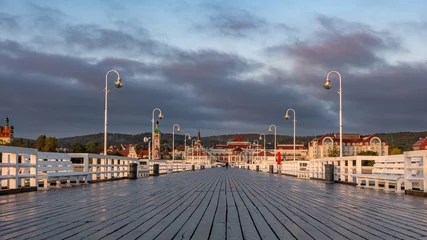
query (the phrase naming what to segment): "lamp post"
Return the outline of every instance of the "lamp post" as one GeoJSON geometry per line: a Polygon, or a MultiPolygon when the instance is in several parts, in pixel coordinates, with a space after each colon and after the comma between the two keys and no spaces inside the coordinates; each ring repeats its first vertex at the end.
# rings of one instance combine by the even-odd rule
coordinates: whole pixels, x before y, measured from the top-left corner
{"type": "Polygon", "coordinates": [[[151,149],[151,145],[150,147],[151,140],[150,142],[151,138],[152,137],[144,137],[144,142],[148,142],[148,158],[149,160],[151,149]]]}
{"type": "Polygon", "coordinates": [[[172,136],[173,134],[172,148],[172,152],[173,160],[172,158],[173,162],[175,160],[174,151],[174,139],[175,127],[177,127],[177,132],[180,132],[180,126],[178,124],[174,124],[173,127],[172,136]]]}
{"type": "Polygon", "coordinates": [[[112,72],[114,72],[116,73],[118,77],[115,83],[115,87],[118,88],[122,88],[123,86],[119,73],[115,70],[109,70],[106,74],[106,78],[105,83],[106,81],[105,90],[105,107],[104,126],[104,155],[107,155],[107,117],[108,99],[108,94],[109,92],[108,87],[108,74],[112,72]]]}
{"type": "Polygon", "coordinates": [[[293,118],[294,125],[293,142],[293,161],[297,160],[296,159],[296,148],[295,144],[296,136],[296,113],[294,109],[290,108],[286,111],[285,118],[287,121],[289,118],[289,111],[293,111],[294,115],[294,120],[293,118]]]}
{"type": "MultiPolygon", "coordinates": [[[[158,118],[161,119],[163,118],[163,116],[162,112],[160,108],[154,108],[152,112],[152,118],[151,123],[152,121],[152,135],[151,139],[152,141],[152,145],[154,149],[154,114],[156,110],[160,112],[159,113],[158,118]]],[[[151,159],[153,159],[153,150],[151,154],[151,159]]]]}
{"type": "Polygon", "coordinates": [[[262,135],[264,136],[264,164],[266,160],[266,145],[265,147],[266,142],[266,138],[265,134],[264,134],[260,134],[259,140],[262,140],[262,136],[261,138],[262,135]]]}
{"type": "Polygon", "coordinates": [[[277,129],[276,125],[273,124],[269,126],[269,130],[267,131],[272,132],[272,127],[274,127],[274,143],[275,141],[274,146],[274,153],[276,157],[277,142],[276,139],[276,129],[277,129]]]}
{"type": "Polygon", "coordinates": [[[187,155],[186,146],[186,142],[187,138],[186,138],[188,134],[188,140],[191,140],[191,135],[188,133],[186,133],[184,137],[185,145],[184,143],[185,147],[185,160],[187,160],[187,155]]]}
{"type": "Polygon", "coordinates": [[[327,77],[323,86],[324,86],[325,89],[331,89],[332,85],[329,79],[330,74],[333,73],[337,74],[339,77],[339,90],[337,91],[340,96],[340,105],[339,116],[340,134],[340,158],[342,158],[343,150],[342,152],[343,147],[342,140],[342,118],[342,78],[340,73],[336,71],[330,71],[327,75],[327,77]]]}
{"type": "Polygon", "coordinates": [[[192,139],[191,143],[192,141],[192,155],[191,153],[192,158],[192,162],[190,163],[194,164],[194,154],[193,156],[194,152],[194,142],[198,141],[196,139],[192,139]]]}
{"type": "Polygon", "coordinates": [[[256,154],[258,154],[258,140],[254,140],[253,143],[254,145],[256,141],[257,146],[256,144],[256,154]]]}

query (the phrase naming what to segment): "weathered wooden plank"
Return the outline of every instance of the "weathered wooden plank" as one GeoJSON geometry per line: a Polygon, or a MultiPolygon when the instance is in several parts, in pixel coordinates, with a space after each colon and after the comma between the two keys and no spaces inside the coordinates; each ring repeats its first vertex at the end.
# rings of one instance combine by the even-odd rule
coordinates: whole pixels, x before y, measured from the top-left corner
{"type": "Polygon", "coordinates": [[[274,232],[265,220],[259,210],[254,204],[250,198],[247,195],[241,188],[236,188],[238,189],[238,193],[249,213],[253,222],[256,227],[258,233],[262,239],[278,239],[277,235],[274,232]]]}
{"type": "MultiPolygon", "coordinates": [[[[65,210],[69,207],[64,205],[64,211],[51,213],[53,217],[47,218],[42,213],[41,218],[32,221],[28,220],[23,224],[19,224],[17,229],[11,229],[14,231],[21,229],[26,229],[31,226],[36,226],[42,223],[46,222],[54,225],[57,221],[57,219],[62,219],[65,214],[69,220],[67,221],[74,221],[78,220],[72,215],[73,211],[75,215],[88,222],[88,218],[85,216],[95,216],[97,215],[96,211],[99,214],[103,213],[101,209],[107,207],[101,203],[93,202],[92,201],[92,205],[88,204],[76,205],[79,206],[85,206],[80,208],[70,207],[69,211],[65,210]],[[85,208],[91,211],[86,211],[85,210],[86,214],[82,214],[78,211],[84,208],[85,208]],[[42,221],[47,219],[50,221],[42,221]],[[92,207],[96,205],[98,207],[92,207]],[[70,211],[72,211],[70,215],[70,211]]],[[[121,197],[115,202],[111,200],[113,198],[110,198],[110,205],[120,204],[124,205],[127,203],[121,197]]],[[[2,233],[6,233],[8,231],[2,231],[2,233]]],[[[129,202],[134,200],[128,200],[129,202]]],[[[113,197],[116,198],[118,197],[113,197]]]]}
{"type": "MultiPolygon", "coordinates": [[[[212,201],[216,201],[218,197],[215,193],[217,194],[220,190],[222,179],[222,174],[219,174],[219,177],[214,187],[209,190],[206,197],[203,201],[197,208],[193,214],[177,233],[173,237],[173,239],[191,239],[191,238],[196,230],[202,219],[205,215],[208,209],[208,208],[212,201]]],[[[167,230],[157,237],[159,239],[170,239],[167,234],[168,232],[167,230]]]]}
{"type": "Polygon", "coordinates": [[[207,170],[140,179],[135,181],[126,180],[93,184],[72,188],[0,196],[0,239],[117,239],[121,238],[162,239],[262,239],[313,239],[423,239],[427,237],[427,211],[423,198],[357,188],[353,186],[337,184],[327,185],[318,181],[310,181],[275,175],[230,168],[216,168],[207,170]]]}
{"type": "Polygon", "coordinates": [[[214,220],[212,226],[211,233],[209,237],[209,239],[226,239],[227,234],[226,219],[227,209],[226,188],[226,183],[225,179],[221,182],[221,186],[217,208],[215,214],[214,220]]]}
{"type": "Polygon", "coordinates": [[[236,191],[235,187],[232,181],[231,180],[231,176],[227,176],[226,179],[226,186],[227,218],[227,239],[243,239],[242,229],[241,228],[240,221],[240,217],[234,200],[233,191],[236,191]]]}
{"type": "Polygon", "coordinates": [[[209,183],[204,189],[195,192],[195,198],[190,201],[186,201],[177,208],[171,213],[167,214],[165,218],[164,218],[148,231],[146,233],[139,237],[139,239],[152,239],[156,238],[161,239],[172,239],[175,234],[179,231],[182,226],[200,204],[206,196],[210,189],[214,187],[218,179],[213,180],[215,181],[209,183]],[[166,238],[159,237],[160,233],[163,233],[167,227],[169,231],[165,232],[164,236],[166,236],[166,238]]]}
{"type": "Polygon", "coordinates": [[[215,213],[218,205],[220,193],[224,179],[222,177],[219,184],[219,188],[214,191],[211,202],[210,203],[197,227],[191,239],[196,239],[194,240],[203,239],[208,239],[210,234],[215,216],[215,213]]]}
{"type": "Polygon", "coordinates": [[[189,197],[196,187],[204,187],[208,183],[201,184],[197,184],[200,182],[196,181],[192,183],[195,185],[190,184],[186,187],[184,191],[180,191],[176,192],[171,190],[170,192],[172,193],[169,198],[165,198],[165,202],[159,201],[151,206],[141,212],[136,212],[132,217],[132,219],[126,219],[118,224],[113,220],[111,223],[115,225],[108,224],[107,226],[106,224],[99,226],[95,229],[90,229],[90,233],[85,236],[93,237],[100,236],[104,237],[104,235],[106,239],[116,239],[130,233],[133,230],[137,228],[144,223],[151,220],[152,218],[160,216],[159,214],[165,214],[162,211],[178,205],[189,197]],[[189,195],[187,198],[182,198],[186,195],[189,195]],[[92,234],[97,234],[94,236],[92,234]]]}

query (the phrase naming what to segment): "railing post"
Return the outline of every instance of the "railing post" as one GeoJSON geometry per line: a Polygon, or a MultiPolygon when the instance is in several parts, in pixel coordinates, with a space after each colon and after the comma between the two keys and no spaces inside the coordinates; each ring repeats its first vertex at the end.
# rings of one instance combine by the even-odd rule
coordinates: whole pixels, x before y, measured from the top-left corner
{"type": "Polygon", "coordinates": [[[159,176],[159,164],[154,164],[153,167],[153,176],[159,176]]]}
{"type": "Polygon", "coordinates": [[[38,173],[37,154],[30,154],[30,164],[34,164],[35,166],[30,168],[30,174],[34,175],[36,177],[30,179],[30,187],[37,187],[38,185],[38,173]]]}
{"type": "Polygon", "coordinates": [[[404,158],[404,181],[405,190],[412,190],[412,183],[409,179],[411,176],[411,170],[409,169],[411,166],[411,162],[412,160],[410,156],[408,156],[408,152],[404,152],[403,156],[404,158]]]}
{"type": "Polygon", "coordinates": [[[128,179],[138,179],[138,174],[137,170],[138,164],[136,163],[131,163],[130,162],[129,167],[128,179]]]}
{"type": "Polygon", "coordinates": [[[324,175],[325,175],[324,180],[328,183],[334,183],[335,179],[335,173],[334,168],[335,170],[334,164],[325,164],[324,167],[325,168],[324,175]]]}

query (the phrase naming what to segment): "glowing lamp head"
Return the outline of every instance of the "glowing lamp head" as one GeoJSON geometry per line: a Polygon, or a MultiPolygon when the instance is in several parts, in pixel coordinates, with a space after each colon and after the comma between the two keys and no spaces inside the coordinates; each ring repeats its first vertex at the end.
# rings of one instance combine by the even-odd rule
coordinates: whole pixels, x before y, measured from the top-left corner
{"type": "Polygon", "coordinates": [[[331,89],[332,87],[332,85],[329,79],[326,79],[324,85],[323,85],[325,89],[331,89]]]}
{"type": "Polygon", "coordinates": [[[180,132],[181,131],[179,126],[178,125],[177,132],[180,132]]]}
{"type": "Polygon", "coordinates": [[[163,114],[161,113],[159,113],[158,118],[161,119],[163,118],[163,114]]]}
{"type": "Polygon", "coordinates": [[[119,78],[118,78],[115,83],[115,87],[118,88],[122,88],[123,86],[122,80],[119,78]]]}
{"type": "Polygon", "coordinates": [[[288,112],[286,112],[285,117],[286,120],[289,120],[289,116],[288,112]]]}

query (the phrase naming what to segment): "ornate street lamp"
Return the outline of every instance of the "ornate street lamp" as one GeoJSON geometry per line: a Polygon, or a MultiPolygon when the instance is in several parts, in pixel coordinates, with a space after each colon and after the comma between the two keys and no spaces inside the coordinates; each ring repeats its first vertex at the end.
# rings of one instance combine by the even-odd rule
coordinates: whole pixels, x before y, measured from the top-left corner
{"type": "Polygon", "coordinates": [[[329,79],[330,74],[333,73],[337,74],[339,77],[339,90],[337,91],[340,96],[340,105],[339,116],[340,134],[340,158],[342,158],[343,151],[343,147],[342,140],[343,140],[342,135],[342,124],[343,126],[342,119],[342,78],[340,73],[336,71],[330,71],[327,75],[327,77],[323,86],[324,86],[325,89],[331,89],[332,87],[332,85],[329,79]]]}
{"type": "Polygon", "coordinates": [[[117,74],[118,77],[115,83],[114,83],[116,88],[122,88],[123,86],[123,84],[119,74],[116,70],[109,70],[106,74],[106,78],[105,83],[106,81],[105,90],[105,107],[104,126],[104,155],[107,155],[107,117],[108,99],[108,92],[109,94],[108,85],[108,77],[109,73],[113,72],[117,74]]]}
{"type": "Polygon", "coordinates": [[[293,143],[293,161],[297,160],[296,159],[296,142],[295,144],[296,136],[296,113],[294,109],[290,108],[286,111],[285,118],[287,120],[289,120],[289,115],[288,113],[289,111],[293,111],[294,115],[294,120],[293,118],[294,126],[293,143]]]}

